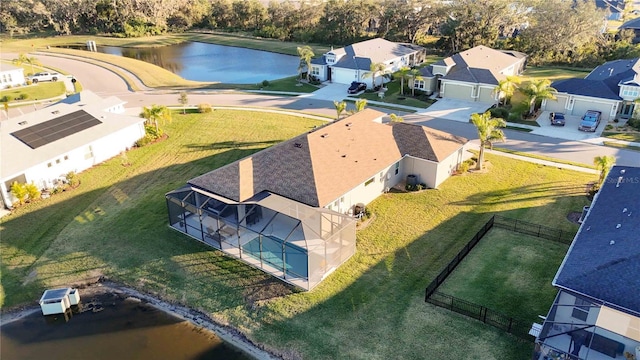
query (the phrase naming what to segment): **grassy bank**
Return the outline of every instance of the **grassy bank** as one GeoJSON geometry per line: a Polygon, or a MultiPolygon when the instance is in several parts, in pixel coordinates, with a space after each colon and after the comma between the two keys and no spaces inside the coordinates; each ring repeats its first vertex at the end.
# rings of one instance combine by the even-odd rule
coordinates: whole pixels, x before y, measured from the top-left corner
{"type": "Polygon", "coordinates": [[[574,232],[578,227],[565,219],[567,212],[579,210],[588,203],[584,194],[585,183],[594,179],[589,175],[488,155],[490,172],[452,177],[437,190],[384,194],[368,206],[377,219],[358,233],[358,253],[310,293],[303,293],[168,228],[164,194],[183,185],[188,179],[308,130],[322,122],[278,115],[218,110],[210,114],[174,115],[174,122],[167,126],[168,140],[128,152],[129,167],[118,157],[80,174],[81,187],[18,210],[1,219],[2,239],[0,246],[4,307],[36,301],[44,288],[70,284],[103,275],[128,285],[205,311],[218,321],[238,328],[251,338],[292,357],[297,355],[312,359],[467,358],[471,355],[476,359],[521,359],[530,355],[531,345],[477,322],[424,303],[424,288],[491,215],[496,213],[574,232]]]}

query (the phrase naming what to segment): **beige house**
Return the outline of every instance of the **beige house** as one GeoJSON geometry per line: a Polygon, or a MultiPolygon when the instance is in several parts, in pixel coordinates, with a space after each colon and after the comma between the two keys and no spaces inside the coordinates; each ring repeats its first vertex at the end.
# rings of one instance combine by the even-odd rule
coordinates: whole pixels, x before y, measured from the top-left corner
{"type": "Polygon", "coordinates": [[[417,125],[403,123],[383,124],[382,117],[386,114],[370,109],[365,110],[254,154],[235,162],[190,180],[186,186],[168,194],[169,222],[171,227],[292,284],[309,291],[355,253],[355,217],[360,216],[364,206],[392,187],[407,180],[435,188],[453,173],[463,160],[463,147],[467,140],[447,133],[417,125]]]}
{"type": "Polygon", "coordinates": [[[501,94],[496,93],[495,89],[499,82],[508,76],[519,75],[524,70],[526,63],[526,55],[521,52],[497,50],[482,46],[475,47],[438,61],[427,68],[421,69],[423,80],[416,80],[413,85],[417,89],[430,93],[437,92],[439,97],[465,100],[490,104],[497,103],[501,94]]]}

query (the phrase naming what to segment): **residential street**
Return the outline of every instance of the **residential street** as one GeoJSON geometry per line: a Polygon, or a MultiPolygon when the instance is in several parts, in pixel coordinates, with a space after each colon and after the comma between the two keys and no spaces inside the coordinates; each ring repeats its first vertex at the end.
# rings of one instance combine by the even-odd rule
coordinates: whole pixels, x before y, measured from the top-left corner
{"type": "MultiPolygon", "coordinates": [[[[128,102],[127,107],[137,112],[140,107],[156,104],[178,104],[178,91],[158,91],[149,89],[141,92],[131,92],[122,78],[115,73],[104,68],[78,60],[38,54],[37,57],[43,64],[70,72],[85,88],[101,96],[116,96],[128,102]]],[[[592,165],[594,156],[615,155],[618,165],[640,166],[640,152],[602,146],[580,141],[571,141],[506,129],[507,142],[499,143],[494,146],[592,165]]],[[[258,95],[243,93],[233,93],[212,90],[214,91],[190,91],[188,95],[189,102],[192,106],[204,102],[216,105],[247,107],[265,107],[295,110],[332,116],[336,116],[332,101],[319,99],[312,96],[282,96],[258,95]]],[[[469,123],[438,118],[431,119],[415,114],[396,113],[404,116],[407,122],[417,123],[472,139],[477,139],[476,127],[469,123]]],[[[10,109],[10,116],[16,116],[33,110],[35,106],[10,109]]],[[[4,53],[1,58],[8,59],[15,58],[15,54],[4,53]]],[[[146,88],[141,83],[139,88],[146,88]]]]}

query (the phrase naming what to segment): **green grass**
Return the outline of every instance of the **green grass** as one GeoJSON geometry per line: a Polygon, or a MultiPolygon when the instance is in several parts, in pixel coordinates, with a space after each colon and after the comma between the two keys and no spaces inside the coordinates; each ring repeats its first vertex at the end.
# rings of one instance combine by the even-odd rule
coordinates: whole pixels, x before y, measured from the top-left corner
{"type": "MultiPolygon", "coordinates": [[[[386,89],[384,98],[380,98],[377,92],[365,92],[357,96],[359,98],[363,98],[369,100],[415,107],[420,108],[427,108],[436,101],[429,99],[424,95],[413,97],[412,98],[410,89],[405,89],[404,95],[400,95],[400,80],[397,79],[385,84],[386,89]]],[[[378,77],[377,77],[375,82],[379,82],[378,77]]]]}
{"type": "Polygon", "coordinates": [[[531,132],[532,130],[533,129],[521,128],[523,127],[511,126],[508,125],[504,128],[507,129],[518,131],[525,132],[531,132]]]}
{"type": "Polygon", "coordinates": [[[280,91],[289,92],[310,93],[318,90],[318,87],[309,84],[304,82],[298,83],[297,76],[280,79],[269,82],[269,86],[261,88],[265,91],[280,91]]]}
{"type": "Polygon", "coordinates": [[[66,88],[63,81],[58,81],[56,82],[39,82],[39,83],[26,86],[14,87],[10,89],[0,90],[0,97],[8,96],[10,99],[9,103],[13,106],[19,106],[21,102],[26,102],[38,100],[43,100],[60,96],[66,94],[66,88]],[[23,100],[19,100],[20,94],[26,94],[27,98],[23,100]]]}
{"type": "Polygon", "coordinates": [[[583,78],[589,74],[592,69],[588,69],[565,67],[560,67],[540,66],[538,67],[528,67],[523,73],[521,77],[523,81],[529,81],[534,80],[547,79],[553,82],[557,80],[572,78],[583,78]]]}
{"type": "Polygon", "coordinates": [[[610,132],[604,131],[601,136],[613,139],[626,141],[633,142],[640,142],[640,132],[626,132],[622,133],[618,132],[610,132]]]}
{"type": "Polygon", "coordinates": [[[546,156],[523,152],[518,151],[510,149],[498,147],[493,147],[493,150],[512,154],[531,158],[553,162],[563,164],[581,167],[591,169],[597,170],[597,168],[591,164],[587,164],[560,159],[546,156]]]}
{"type": "Polygon", "coordinates": [[[440,287],[439,291],[477,304],[526,322],[538,320],[537,316],[546,314],[557,292],[551,282],[568,248],[567,245],[499,228],[493,228],[474,248],[440,287]]]}
{"type": "Polygon", "coordinates": [[[623,149],[636,151],[640,151],[640,146],[638,146],[623,144],[616,142],[603,141],[603,145],[611,147],[619,148],[623,149]]]}
{"type": "Polygon", "coordinates": [[[594,176],[487,154],[491,169],[486,173],[451,177],[438,190],[384,194],[368,206],[377,219],[357,234],[357,254],[311,292],[305,293],[290,290],[261,271],[249,267],[168,228],[164,194],[183,185],[189,179],[308,130],[322,122],[280,115],[218,110],[210,114],[174,115],[173,123],[167,126],[168,140],[128,152],[129,166],[123,166],[117,157],[80,174],[81,187],[19,209],[0,220],[2,235],[0,247],[4,308],[34,302],[46,287],[75,284],[102,275],[143,291],[202,310],[216,320],[239,329],[250,338],[284,354],[314,359],[352,358],[357,359],[435,359],[456,358],[493,359],[523,359],[529,357],[532,346],[498,330],[424,302],[424,288],[493,213],[576,232],[577,226],[565,220],[566,214],[588,204],[583,188],[594,176]]]}

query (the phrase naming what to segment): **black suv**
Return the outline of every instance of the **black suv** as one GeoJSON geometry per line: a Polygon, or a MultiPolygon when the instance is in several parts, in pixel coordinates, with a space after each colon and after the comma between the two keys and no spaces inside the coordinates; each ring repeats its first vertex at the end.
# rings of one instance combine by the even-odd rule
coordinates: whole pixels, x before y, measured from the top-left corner
{"type": "Polygon", "coordinates": [[[365,83],[359,82],[354,82],[353,81],[348,89],[348,93],[350,94],[354,94],[364,90],[366,90],[367,86],[365,83]]]}

